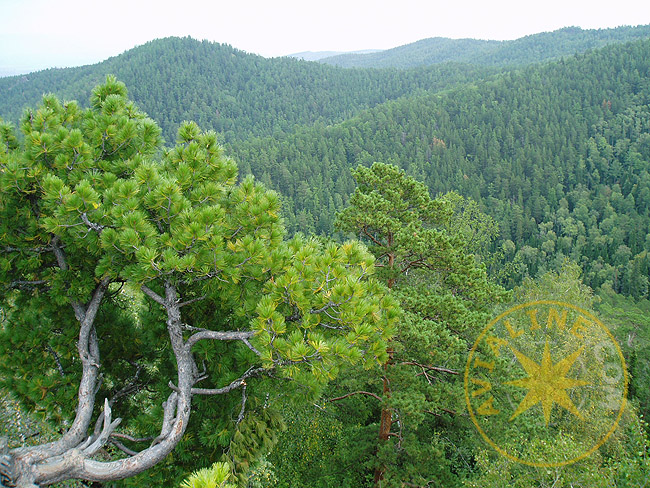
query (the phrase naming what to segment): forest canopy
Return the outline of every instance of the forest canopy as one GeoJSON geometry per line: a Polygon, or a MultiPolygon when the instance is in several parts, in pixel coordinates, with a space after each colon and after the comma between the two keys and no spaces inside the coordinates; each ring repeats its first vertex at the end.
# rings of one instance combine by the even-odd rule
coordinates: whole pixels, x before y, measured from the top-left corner
{"type": "MultiPolygon", "coordinates": [[[[532,64],[561,47],[561,39],[584,43],[592,33],[566,29],[505,48],[491,67],[453,62],[410,69],[346,69],[289,59],[266,59],[213,43],[173,38],[154,41],[98,65],[0,79],[0,131],[0,393],[9,413],[0,412],[0,484],[32,487],[84,478],[89,486],[193,485],[201,482],[253,488],[402,486],[487,487],[571,486],[639,487],[650,473],[647,417],[650,413],[650,212],[650,41],[620,43],[551,62],[532,64]],[[618,341],[629,373],[628,403],[616,429],[601,448],[579,463],[547,469],[517,464],[495,452],[478,434],[463,400],[463,370],[470,348],[488,320],[514,304],[537,299],[566,300],[601,318],[618,341]],[[2,443],[15,418],[30,420],[2,443]]],[[[584,446],[571,436],[558,443],[516,441],[511,446],[531,456],[550,448],[559,459],[574,459],[584,446]]],[[[555,416],[569,412],[537,405],[527,412],[555,416]]],[[[517,357],[500,367],[517,370],[517,357]]],[[[413,59],[426,53],[413,45],[413,59]]]]}

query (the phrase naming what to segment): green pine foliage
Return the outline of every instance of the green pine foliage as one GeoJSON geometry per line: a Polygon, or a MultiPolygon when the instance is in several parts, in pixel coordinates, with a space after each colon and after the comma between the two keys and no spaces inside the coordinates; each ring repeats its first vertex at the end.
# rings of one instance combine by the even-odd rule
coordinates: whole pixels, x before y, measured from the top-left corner
{"type": "Polygon", "coordinates": [[[463,418],[462,370],[466,352],[487,320],[493,307],[507,297],[505,290],[490,281],[484,267],[471,251],[471,238],[488,221],[479,214],[464,213],[464,225],[453,226],[452,219],[463,206],[457,194],[432,200],[427,187],[394,166],[375,162],[370,168],[359,166],[353,172],[357,185],[349,206],[336,216],[339,227],[365,241],[377,259],[378,275],[391,290],[404,310],[394,338],[389,344],[390,356],[381,367],[367,372],[349,371],[328,390],[331,397],[337,397],[336,403],[327,407],[340,422],[330,421],[331,426],[341,425],[346,434],[333,439],[347,455],[345,476],[330,465],[323,470],[342,485],[354,478],[360,486],[399,486],[406,482],[418,485],[434,480],[443,486],[457,486],[463,470],[463,455],[470,456],[471,442],[464,440],[471,427],[463,418]]]}
{"type": "Polygon", "coordinates": [[[226,463],[214,463],[211,467],[199,469],[193,473],[185,480],[181,483],[180,488],[236,488],[235,484],[228,482],[231,478],[231,467],[226,463]]]}
{"type": "MultiPolygon", "coordinates": [[[[237,165],[224,155],[214,132],[202,132],[193,121],[181,125],[174,148],[161,148],[160,128],[128,99],[125,85],[111,76],[93,90],[89,110],[47,94],[38,110],[28,110],[21,123],[21,143],[5,124],[0,155],[0,308],[4,314],[0,335],[0,387],[9,390],[25,407],[65,430],[73,416],[80,376],[78,303],[86,303],[99,285],[109,287],[91,331],[101,355],[101,377],[96,397],[113,399],[113,413],[129,436],[152,439],[159,432],[163,401],[168,397],[177,366],[167,333],[170,320],[161,305],[148,297],[174,289],[186,338],[198,331],[254,331],[250,341],[197,341],[192,350],[203,386],[223,387],[255,369],[255,374],[236,383],[232,394],[195,399],[196,410],[176,451],[148,473],[120,482],[121,486],[136,486],[145,480],[160,484],[178,482],[185,471],[226,459],[242,476],[259,453],[268,452],[283,424],[273,407],[287,397],[315,398],[347,361],[369,368],[386,360],[386,348],[400,309],[374,276],[374,258],[359,242],[329,243],[298,235],[287,241],[281,221],[279,197],[248,176],[237,184],[237,165]]],[[[126,440],[129,449],[143,449],[137,442],[126,440]]],[[[113,457],[119,453],[111,447],[105,454],[113,457]]]]}

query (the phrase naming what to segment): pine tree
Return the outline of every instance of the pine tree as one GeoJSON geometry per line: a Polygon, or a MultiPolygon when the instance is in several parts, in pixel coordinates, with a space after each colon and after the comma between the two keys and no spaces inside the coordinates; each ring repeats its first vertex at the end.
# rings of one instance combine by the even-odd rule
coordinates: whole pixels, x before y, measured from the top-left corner
{"type": "Polygon", "coordinates": [[[128,478],[164,462],[177,445],[178,460],[194,466],[208,461],[193,444],[197,438],[211,446],[214,457],[229,450],[241,465],[254,448],[267,446],[274,422],[266,408],[280,393],[313,394],[347,362],[369,364],[386,362],[386,345],[398,310],[373,276],[373,257],[357,242],[326,246],[300,236],[285,242],[277,196],[248,177],[238,184],[236,163],[224,157],[213,132],[202,133],[194,122],[182,123],[175,148],[161,149],[159,128],[128,100],[125,85],[110,77],[93,91],[89,110],[47,95],[38,109],[27,111],[20,125],[24,140],[19,144],[4,125],[0,157],[0,308],[7,315],[0,331],[0,385],[52,422],[60,421],[63,435],[52,443],[10,450],[0,469],[13,486],[32,487],[69,479],[104,481],[128,478]],[[212,397],[211,404],[220,404],[214,417],[201,414],[199,397],[212,397]],[[99,452],[116,453],[107,460],[94,459],[99,452]]]}
{"type": "MultiPolygon", "coordinates": [[[[477,231],[485,232],[485,219],[477,212],[462,212],[463,208],[477,210],[457,195],[432,199],[426,187],[394,166],[375,162],[370,168],[359,166],[352,172],[358,185],[350,200],[349,206],[336,217],[340,228],[364,239],[377,259],[378,276],[387,284],[404,309],[395,337],[389,344],[389,358],[376,373],[381,377],[381,390],[348,392],[337,401],[358,394],[371,395],[381,400],[376,467],[374,477],[375,486],[402,486],[403,482],[422,484],[434,477],[438,484],[452,485],[453,475],[444,451],[450,447],[440,440],[438,433],[450,427],[452,437],[459,434],[461,427],[454,425],[463,408],[462,382],[458,378],[465,352],[479,329],[486,323],[492,307],[506,296],[505,291],[489,281],[485,269],[471,251],[483,244],[475,241],[477,231]]],[[[371,378],[369,385],[378,385],[371,378]]]]}

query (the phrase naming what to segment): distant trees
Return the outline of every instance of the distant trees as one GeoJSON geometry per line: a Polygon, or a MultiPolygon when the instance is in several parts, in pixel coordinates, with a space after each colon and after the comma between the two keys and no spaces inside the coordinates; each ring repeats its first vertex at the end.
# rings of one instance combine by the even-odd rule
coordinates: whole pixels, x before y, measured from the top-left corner
{"type": "Polygon", "coordinates": [[[509,41],[494,41],[470,39],[453,39],[437,37],[418,41],[410,44],[374,53],[358,54],[344,54],[321,59],[320,62],[350,68],[410,68],[448,62],[459,62],[490,66],[519,66],[553,60],[583,52],[589,49],[596,49],[611,43],[643,39],[650,36],[650,27],[640,25],[635,27],[623,26],[612,29],[597,29],[583,30],[578,27],[567,27],[551,32],[544,32],[509,41]]]}
{"type": "Polygon", "coordinates": [[[96,65],[60,70],[50,70],[0,80],[0,115],[7,120],[17,121],[25,107],[35,105],[43,93],[53,92],[64,99],[86,100],[94,86],[108,74],[114,74],[130,87],[131,95],[141,108],[160,124],[164,139],[170,143],[175,141],[177,127],[185,120],[194,120],[201,126],[218,132],[223,141],[232,142],[245,140],[251,137],[272,136],[294,132],[302,126],[325,125],[340,122],[364,109],[419,91],[444,88],[494,72],[480,67],[456,65],[428,67],[410,71],[345,70],[321,64],[284,57],[268,59],[236,49],[228,45],[186,38],[172,38],[151,41],[96,65]]]}
{"type": "Polygon", "coordinates": [[[253,175],[268,172],[273,186],[284,195],[286,208],[305,214],[300,223],[289,217],[288,230],[298,231],[302,222],[308,221],[317,232],[330,233],[331,214],[345,207],[352,190],[348,169],[358,164],[369,165],[378,160],[402,167],[409,175],[420,178],[434,195],[454,191],[471,198],[498,223],[500,234],[491,251],[509,241],[516,245],[513,255],[501,260],[499,268],[509,267],[503,283],[511,286],[547,270],[558,270],[566,257],[582,265],[586,282],[595,288],[609,282],[616,292],[645,298],[650,225],[648,211],[650,155],[647,133],[649,89],[641,81],[649,76],[644,61],[650,49],[648,40],[626,45],[617,45],[554,64],[530,67],[440,95],[424,94],[386,103],[338,125],[312,128],[277,140],[256,139],[231,146],[234,154],[248,165],[253,175]],[[308,197],[299,189],[305,181],[312,191],[308,197]],[[330,200],[331,194],[340,194],[342,200],[330,200]]]}

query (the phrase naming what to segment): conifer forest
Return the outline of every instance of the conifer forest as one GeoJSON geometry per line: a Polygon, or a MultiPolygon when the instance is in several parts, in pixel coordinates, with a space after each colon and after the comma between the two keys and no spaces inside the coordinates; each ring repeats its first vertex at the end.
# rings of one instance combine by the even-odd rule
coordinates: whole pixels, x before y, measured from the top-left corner
{"type": "Polygon", "coordinates": [[[432,38],[381,52],[337,55],[312,62],[290,57],[267,58],[213,42],[174,37],[154,40],[97,64],[0,78],[0,487],[366,488],[650,487],[650,239],[650,26],[589,30],[571,27],[510,41],[432,38]]]}

